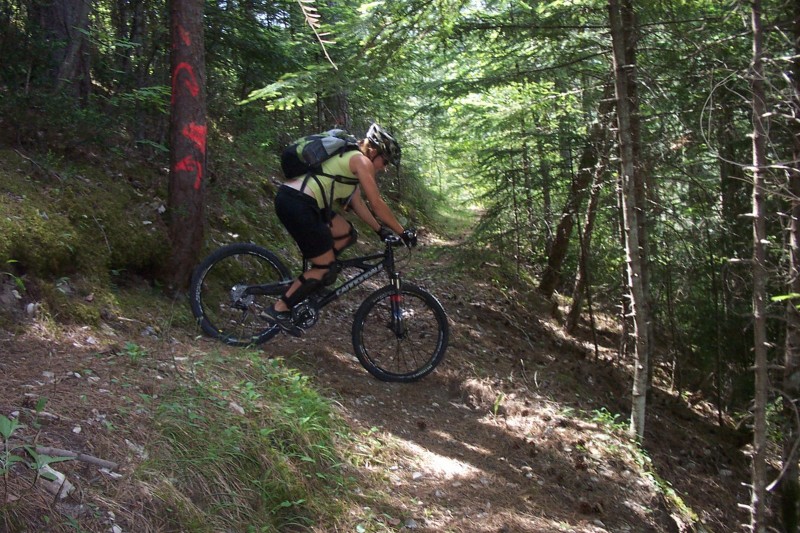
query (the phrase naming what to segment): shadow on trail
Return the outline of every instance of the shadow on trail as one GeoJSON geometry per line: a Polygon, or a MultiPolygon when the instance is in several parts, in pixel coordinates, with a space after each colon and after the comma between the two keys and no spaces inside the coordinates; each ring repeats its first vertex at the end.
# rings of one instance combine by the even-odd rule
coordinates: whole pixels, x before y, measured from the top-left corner
{"type": "MultiPolygon", "coordinates": [[[[397,439],[407,457],[396,465],[372,465],[372,469],[391,481],[396,497],[386,503],[385,513],[413,520],[425,531],[546,531],[561,523],[590,532],[601,526],[609,531],[677,531],[679,526],[671,515],[655,482],[631,467],[636,459],[621,460],[618,453],[609,453],[623,437],[609,437],[608,428],[589,421],[588,412],[624,413],[629,411],[629,371],[605,358],[591,359],[583,348],[536,326],[530,328],[536,344],[524,340],[492,310],[466,301],[444,301],[453,322],[451,344],[444,362],[430,376],[415,384],[387,384],[376,380],[359,365],[349,344],[347,312],[341,310],[312,330],[305,339],[284,341],[279,352],[309,375],[314,375],[319,386],[337,396],[348,417],[365,431],[375,427],[397,439]]],[[[715,444],[721,431],[670,394],[655,390],[648,412],[647,452],[653,463],[646,468],[669,483],[706,524],[721,530],[736,529],[735,502],[745,501],[741,486],[748,469],[741,452],[715,444]]]]}
{"type": "Polygon", "coordinates": [[[445,364],[426,379],[414,384],[388,384],[377,381],[365,372],[354,359],[332,350],[317,350],[311,354],[300,354],[289,361],[316,375],[317,383],[338,395],[348,417],[364,429],[378,428],[398,441],[406,457],[402,464],[375,465],[373,469],[390,479],[400,500],[407,504],[384,510],[388,514],[414,520],[423,530],[438,531],[456,526],[468,531],[544,531],[552,527],[552,523],[564,523],[579,526],[599,521],[612,531],[670,531],[668,517],[657,501],[648,501],[646,505],[617,506],[616,501],[635,500],[628,485],[631,473],[593,462],[579,442],[566,441],[561,437],[563,420],[551,420],[552,426],[544,425],[534,413],[540,406],[531,404],[531,414],[516,427],[495,416],[483,406],[466,403],[458,374],[445,364]],[[651,525],[655,521],[662,525],[656,530],[651,525]]]}

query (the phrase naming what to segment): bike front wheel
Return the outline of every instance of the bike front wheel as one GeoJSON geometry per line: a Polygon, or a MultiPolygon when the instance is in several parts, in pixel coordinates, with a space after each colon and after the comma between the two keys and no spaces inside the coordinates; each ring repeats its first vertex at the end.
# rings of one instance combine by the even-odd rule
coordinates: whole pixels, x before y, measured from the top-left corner
{"type": "Polygon", "coordinates": [[[445,310],[435,297],[423,289],[403,282],[399,291],[391,286],[384,287],[370,294],[356,312],[352,330],[352,337],[355,353],[362,366],[374,376],[383,381],[396,382],[413,382],[429,374],[443,360],[448,343],[449,325],[445,310]]]}
{"type": "Polygon", "coordinates": [[[260,318],[259,314],[279,297],[291,283],[290,271],[275,254],[257,245],[246,243],[235,243],[218,249],[201,262],[193,273],[190,291],[191,309],[201,329],[210,336],[230,345],[243,346],[263,343],[279,333],[279,327],[260,318]]]}

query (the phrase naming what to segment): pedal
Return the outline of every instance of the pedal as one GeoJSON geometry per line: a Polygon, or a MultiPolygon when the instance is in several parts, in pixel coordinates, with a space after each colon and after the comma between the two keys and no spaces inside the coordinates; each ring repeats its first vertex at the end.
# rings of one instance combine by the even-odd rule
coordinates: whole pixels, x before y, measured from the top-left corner
{"type": "Polygon", "coordinates": [[[297,326],[294,326],[288,329],[282,329],[282,331],[294,337],[299,338],[301,337],[303,333],[303,329],[297,326]]]}

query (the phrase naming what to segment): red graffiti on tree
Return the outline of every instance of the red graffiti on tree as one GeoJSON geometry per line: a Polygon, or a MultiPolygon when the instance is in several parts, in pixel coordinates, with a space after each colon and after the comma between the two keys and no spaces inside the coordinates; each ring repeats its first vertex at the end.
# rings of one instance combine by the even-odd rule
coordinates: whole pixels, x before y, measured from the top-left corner
{"type": "Polygon", "coordinates": [[[204,125],[197,124],[193,122],[183,128],[182,132],[183,136],[191,140],[198,148],[203,155],[205,155],[206,149],[206,141],[207,127],[204,125]]]}
{"type": "Polygon", "coordinates": [[[182,25],[178,25],[177,29],[181,40],[185,46],[190,46],[191,44],[191,37],[189,33],[184,29],[182,25]]]}
{"type": "MultiPolygon", "coordinates": [[[[184,138],[189,139],[200,152],[199,157],[195,155],[188,155],[176,164],[173,170],[194,173],[195,177],[193,188],[198,191],[201,187],[203,176],[203,165],[205,160],[207,128],[205,125],[192,122],[181,128],[181,134],[184,138]]],[[[201,86],[193,66],[189,62],[181,61],[175,67],[172,78],[172,87],[171,104],[175,104],[176,96],[179,89],[183,88],[196,100],[200,94],[201,86]]],[[[177,48],[182,46],[189,47],[192,43],[192,38],[182,25],[177,24],[178,41],[173,42],[173,47],[177,48]]]]}
{"type": "Polygon", "coordinates": [[[196,176],[193,188],[196,190],[200,189],[202,183],[203,173],[203,165],[191,156],[188,156],[176,164],[175,170],[178,171],[194,172],[196,176]]]}
{"type": "Polygon", "coordinates": [[[193,67],[189,64],[185,62],[182,62],[177,65],[173,74],[172,103],[174,104],[175,97],[177,90],[178,79],[182,72],[186,74],[182,77],[184,86],[186,87],[192,96],[196,98],[198,95],[200,90],[200,86],[197,80],[193,67]]]}
{"type": "MultiPolygon", "coordinates": [[[[192,141],[199,150],[204,159],[206,151],[206,141],[207,127],[193,122],[182,129],[182,135],[192,141]]],[[[188,156],[176,165],[176,170],[182,170],[192,172],[196,172],[196,177],[194,185],[195,190],[199,190],[202,180],[202,164],[190,156],[188,156]]]]}

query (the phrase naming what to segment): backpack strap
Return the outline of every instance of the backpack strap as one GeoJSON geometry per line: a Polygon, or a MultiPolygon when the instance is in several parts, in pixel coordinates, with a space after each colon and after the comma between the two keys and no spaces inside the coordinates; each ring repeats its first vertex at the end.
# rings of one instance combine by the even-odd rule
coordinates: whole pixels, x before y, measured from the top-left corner
{"type": "MultiPolygon", "coordinates": [[[[306,173],[305,177],[302,184],[301,190],[304,190],[310,178],[315,180],[323,197],[324,215],[329,223],[333,216],[333,205],[335,184],[340,183],[348,185],[359,185],[358,178],[346,176],[330,174],[323,172],[320,164],[319,168],[315,168],[306,173]],[[319,179],[320,175],[331,179],[330,196],[326,195],[325,189],[319,179]]],[[[357,145],[347,145],[338,151],[338,156],[341,157],[347,152],[358,149],[357,145]]]]}
{"type": "Polygon", "coordinates": [[[323,211],[326,222],[330,223],[333,217],[333,206],[335,183],[340,183],[352,185],[356,185],[359,183],[357,179],[350,178],[345,176],[338,176],[320,172],[307,172],[302,183],[301,190],[304,190],[309,180],[312,179],[316,182],[323,197],[323,211]],[[319,176],[323,176],[332,178],[330,189],[330,195],[326,194],[325,188],[319,180],[319,176]],[[341,180],[335,178],[342,178],[341,180]]]}

